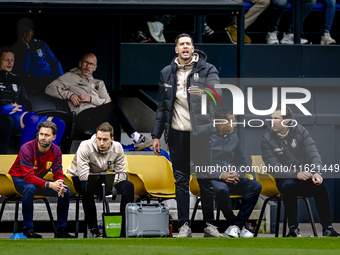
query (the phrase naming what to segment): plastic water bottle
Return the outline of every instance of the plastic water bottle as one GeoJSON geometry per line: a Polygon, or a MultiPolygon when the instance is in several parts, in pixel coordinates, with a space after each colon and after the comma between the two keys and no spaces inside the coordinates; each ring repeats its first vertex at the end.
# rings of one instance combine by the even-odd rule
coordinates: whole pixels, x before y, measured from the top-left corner
{"type": "Polygon", "coordinates": [[[103,223],[102,219],[99,219],[98,222],[98,229],[102,231],[103,229],[103,223]]]}
{"type": "Polygon", "coordinates": [[[253,233],[253,231],[254,233],[253,228],[251,223],[248,223],[248,228],[249,232],[253,233]]]}
{"type": "Polygon", "coordinates": [[[173,237],[173,219],[170,213],[169,216],[169,227],[170,237],[173,237]]]}

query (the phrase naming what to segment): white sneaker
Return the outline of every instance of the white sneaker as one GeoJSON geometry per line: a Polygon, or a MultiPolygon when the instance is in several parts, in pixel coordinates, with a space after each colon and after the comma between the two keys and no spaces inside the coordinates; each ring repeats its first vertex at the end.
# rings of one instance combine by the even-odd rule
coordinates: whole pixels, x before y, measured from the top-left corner
{"type": "Polygon", "coordinates": [[[279,44],[279,39],[278,41],[277,35],[278,31],[275,31],[271,32],[267,32],[266,41],[267,39],[267,44],[279,44]]]}
{"type": "Polygon", "coordinates": [[[321,40],[320,44],[323,45],[335,44],[337,42],[331,37],[329,32],[327,32],[321,37],[321,40]]]}
{"type": "Polygon", "coordinates": [[[160,43],[164,43],[166,42],[165,38],[163,34],[164,29],[164,25],[161,22],[157,21],[155,22],[147,22],[148,27],[151,35],[156,41],[160,43]]]}
{"type": "Polygon", "coordinates": [[[206,223],[207,228],[204,228],[204,237],[209,237],[220,238],[224,236],[218,232],[217,227],[209,223],[206,223]]]}
{"type": "Polygon", "coordinates": [[[239,227],[235,225],[230,225],[232,226],[229,226],[225,232],[225,234],[226,234],[231,237],[235,238],[239,238],[240,231],[239,227]]]}
{"type": "Polygon", "coordinates": [[[204,23],[203,28],[203,35],[207,35],[208,36],[213,34],[214,32],[213,28],[212,30],[211,27],[206,24],[208,23],[204,23]]]}
{"type": "MultiPolygon", "coordinates": [[[[280,40],[281,44],[294,44],[294,34],[290,33],[285,33],[284,32],[283,37],[281,41],[280,40]]],[[[304,44],[308,43],[308,40],[301,38],[300,42],[302,43],[300,44],[304,44]]]]}
{"type": "Polygon", "coordinates": [[[188,222],[186,222],[179,230],[179,234],[175,237],[179,238],[183,238],[192,237],[192,232],[188,224],[188,222]]]}
{"type": "Polygon", "coordinates": [[[240,233],[240,237],[243,238],[252,238],[254,236],[253,233],[252,233],[247,229],[244,227],[243,227],[240,233]]]}
{"type": "Polygon", "coordinates": [[[140,135],[140,137],[138,141],[134,141],[135,147],[135,151],[139,151],[149,147],[153,144],[153,139],[149,137],[143,136],[145,135],[140,135]]]}

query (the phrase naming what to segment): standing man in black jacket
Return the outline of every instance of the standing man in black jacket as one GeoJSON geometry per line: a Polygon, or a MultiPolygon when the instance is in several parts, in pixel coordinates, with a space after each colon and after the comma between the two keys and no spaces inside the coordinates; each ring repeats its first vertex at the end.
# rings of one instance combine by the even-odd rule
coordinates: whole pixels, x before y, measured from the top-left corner
{"type": "Polygon", "coordinates": [[[220,108],[215,113],[215,120],[226,120],[216,125],[217,130],[212,136],[212,141],[211,145],[212,149],[212,166],[217,168],[212,173],[212,183],[218,205],[227,220],[228,220],[229,226],[225,232],[228,236],[236,238],[250,238],[254,236],[245,226],[256,204],[262,188],[262,185],[257,181],[244,178],[247,164],[242,151],[238,137],[234,132],[235,125],[235,117],[230,108],[220,108]],[[242,202],[237,216],[234,215],[231,202],[230,195],[242,195],[242,202]]]}
{"type": "MultiPolygon", "coordinates": [[[[201,115],[201,99],[203,92],[200,88],[202,85],[209,89],[208,93],[221,93],[221,90],[216,91],[213,85],[219,83],[218,72],[214,66],[206,62],[206,54],[201,51],[194,50],[193,41],[192,37],[187,34],[180,34],[175,41],[176,43],[175,52],[179,55],[172,60],[171,65],[165,67],[160,73],[159,80],[159,101],[152,133],[153,143],[152,147],[156,155],[160,155],[160,138],[164,130],[165,141],[169,143],[170,156],[172,163],[174,175],[176,182],[176,195],[178,215],[178,220],[181,226],[178,237],[191,237],[191,230],[188,224],[189,220],[189,191],[190,169],[190,159],[197,166],[209,166],[211,163],[211,151],[210,136],[213,129],[213,123],[212,119],[213,111],[212,101],[207,103],[207,115],[201,115]]],[[[210,174],[201,172],[197,174],[201,193],[203,216],[207,226],[204,230],[204,237],[223,237],[217,230],[213,224],[214,220],[213,207],[214,194],[212,186],[210,174]]]]}
{"type": "Polygon", "coordinates": [[[316,206],[321,222],[323,229],[323,236],[340,236],[332,227],[328,193],[323,181],[321,171],[323,167],[322,161],[314,142],[306,129],[299,124],[294,125],[294,122],[291,109],[287,106],[285,115],[281,115],[281,106],[279,105],[271,115],[271,125],[263,136],[261,142],[262,157],[270,173],[274,176],[276,183],[278,189],[283,196],[283,200],[288,220],[289,230],[287,237],[294,237],[301,236],[298,228],[297,215],[297,196],[314,197],[316,206]],[[311,169],[314,168],[314,172],[304,171],[300,171],[306,169],[311,169]],[[281,170],[279,171],[270,171],[273,168],[281,170]]]}

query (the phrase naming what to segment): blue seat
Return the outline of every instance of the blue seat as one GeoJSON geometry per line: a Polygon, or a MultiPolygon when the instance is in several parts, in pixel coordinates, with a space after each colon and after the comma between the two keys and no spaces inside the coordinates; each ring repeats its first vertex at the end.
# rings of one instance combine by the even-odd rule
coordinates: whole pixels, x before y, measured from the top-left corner
{"type": "Polygon", "coordinates": [[[252,3],[245,1],[243,1],[244,5],[246,10],[250,9],[253,5],[252,3]]]}
{"type": "MultiPolygon", "coordinates": [[[[312,10],[313,11],[325,11],[325,4],[322,2],[317,2],[314,6],[312,10]]],[[[244,0],[244,5],[246,10],[250,9],[253,5],[252,3],[245,1],[244,0]]],[[[291,3],[287,3],[286,11],[292,11],[292,5],[291,3]]],[[[338,2],[336,5],[336,11],[340,11],[340,5],[338,2]]]]}
{"type": "MultiPolygon", "coordinates": [[[[317,2],[314,6],[312,10],[313,11],[325,11],[325,4],[322,2],[317,2]]],[[[340,11],[340,5],[338,2],[336,5],[336,11],[340,11]]]]}

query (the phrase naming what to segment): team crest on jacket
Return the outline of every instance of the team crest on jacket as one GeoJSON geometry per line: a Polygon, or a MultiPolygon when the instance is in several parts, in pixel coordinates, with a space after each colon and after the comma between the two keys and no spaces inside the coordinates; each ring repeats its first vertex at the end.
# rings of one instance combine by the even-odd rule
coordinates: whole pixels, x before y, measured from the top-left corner
{"type": "Polygon", "coordinates": [[[291,147],[294,148],[298,145],[297,144],[295,137],[294,139],[292,139],[291,147]]]}
{"type": "Polygon", "coordinates": [[[43,55],[42,49],[38,49],[37,52],[38,56],[40,57],[44,56],[43,55]]]}
{"type": "Polygon", "coordinates": [[[33,169],[37,169],[37,160],[34,160],[34,162],[33,169]]]}
{"type": "Polygon", "coordinates": [[[52,166],[52,162],[48,161],[46,163],[46,168],[48,171],[51,167],[52,166]]]}
{"type": "Polygon", "coordinates": [[[17,84],[12,84],[12,87],[13,91],[18,92],[18,88],[17,84]]]}
{"type": "Polygon", "coordinates": [[[199,80],[199,74],[198,73],[194,73],[194,80],[197,81],[199,80]]]}

